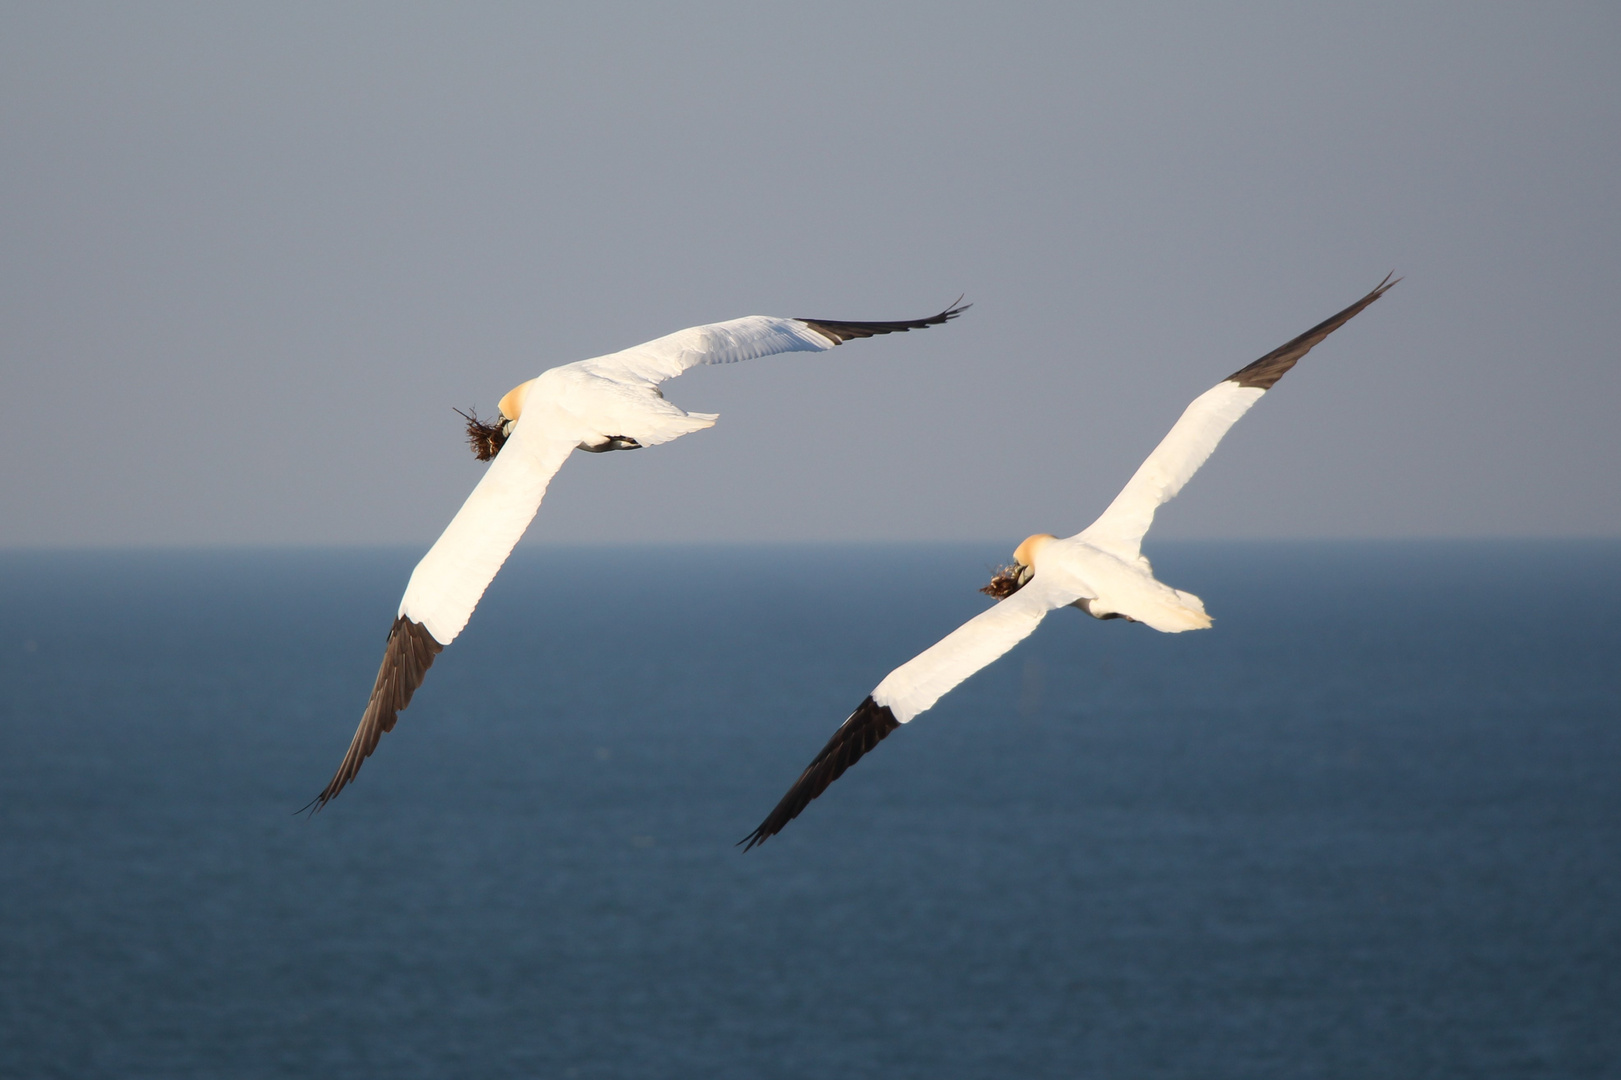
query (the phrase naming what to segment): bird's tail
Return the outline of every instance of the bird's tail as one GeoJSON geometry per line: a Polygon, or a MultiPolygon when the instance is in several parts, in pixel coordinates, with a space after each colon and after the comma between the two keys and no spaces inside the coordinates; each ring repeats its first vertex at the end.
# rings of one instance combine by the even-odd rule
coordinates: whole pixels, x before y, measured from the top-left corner
{"type": "Polygon", "coordinates": [[[1167,587],[1159,595],[1143,598],[1120,612],[1161,632],[1176,633],[1192,630],[1207,629],[1212,625],[1212,617],[1207,614],[1201,599],[1196,595],[1167,587]]]}
{"type": "Polygon", "coordinates": [[[673,411],[658,416],[646,426],[645,431],[638,432],[636,436],[643,446],[652,446],[668,442],[687,434],[712,427],[718,419],[718,414],[688,413],[673,411]]]}

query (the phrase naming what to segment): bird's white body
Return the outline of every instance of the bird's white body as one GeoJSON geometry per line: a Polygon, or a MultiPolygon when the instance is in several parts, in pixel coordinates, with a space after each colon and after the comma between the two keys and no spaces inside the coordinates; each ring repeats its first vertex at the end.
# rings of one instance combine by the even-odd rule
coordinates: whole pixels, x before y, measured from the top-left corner
{"type": "Polygon", "coordinates": [[[1139,547],[1159,507],[1176,495],[1212,453],[1226,432],[1308,351],[1381,295],[1393,282],[1388,278],[1355,304],[1242,369],[1194,399],[1104,512],[1089,527],[1066,539],[1040,533],[1027,539],[1015,550],[1013,566],[986,590],[1001,598],[996,605],[967,622],[912,659],[890,672],[843,724],[766,819],[745,841],[750,848],[779,831],[846,769],[891,732],[933,706],[947,692],[1012,649],[1035,630],[1050,611],[1071,605],[1099,619],[1126,618],[1167,634],[1207,628],[1213,623],[1199,597],[1159,582],[1139,547]]]}
{"type": "Polygon", "coordinates": [[[1030,566],[1035,574],[1018,592],[976,617],[887,676],[871,693],[876,704],[889,707],[898,723],[907,723],[963,680],[1002,655],[1035,630],[1047,613],[1061,607],[1078,606],[1099,619],[1121,616],[1168,633],[1208,628],[1213,623],[1198,596],[1170,587],[1155,578],[1146,558],[1139,556],[1129,562],[1079,536],[1064,538],[1042,537],[1030,566]]]}
{"type": "Polygon", "coordinates": [[[1015,563],[1034,571],[1018,591],[887,676],[871,694],[877,705],[889,707],[898,722],[905,723],[934,704],[941,696],[1031,634],[1050,610],[1073,605],[1100,619],[1120,616],[1169,633],[1208,628],[1212,621],[1199,597],[1158,581],[1139,547],[1158,507],[1176,495],[1213,451],[1223,435],[1266,391],[1228,380],[1196,398],[1100,517],[1077,535],[1062,539],[1044,535],[1030,537],[1015,553],[1015,563]]]}
{"type": "Polygon", "coordinates": [[[595,452],[656,446],[715,424],[715,414],[689,413],[664,399],[659,384],[697,365],[731,363],[782,353],[827,351],[848,340],[943,324],[964,309],[954,307],[925,319],[878,323],[831,321],[755,316],[689,328],[625,350],[552,368],[508,392],[500,401],[501,427],[491,427],[469,416],[470,432],[502,434],[489,468],[441,536],[415,568],[403,596],[371,697],[339,771],[312,805],[323,806],[349,782],[406,705],[439,651],[461,633],[483,594],[537,512],[552,478],[576,448],[595,452]]]}
{"type": "Polygon", "coordinates": [[[1166,633],[1209,628],[1212,621],[1198,596],[1168,586],[1155,578],[1146,559],[1139,557],[1129,563],[1081,537],[1053,540],[1041,550],[1033,567],[1044,591],[1061,597],[1075,594],[1068,604],[1081,606],[1096,618],[1119,615],[1166,633]]]}

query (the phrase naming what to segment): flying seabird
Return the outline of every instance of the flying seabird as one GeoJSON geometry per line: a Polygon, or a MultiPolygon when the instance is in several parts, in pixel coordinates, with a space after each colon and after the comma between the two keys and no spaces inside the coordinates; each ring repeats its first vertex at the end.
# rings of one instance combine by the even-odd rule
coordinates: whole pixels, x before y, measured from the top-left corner
{"type": "Polygon", "coordinates": [[[826,351],[848,340],[930,327],[956,318],[968,305],[955,305],[929,318],[883,322],[861,322],[752,316],[686,329],[625,350],[553,368],[509,391],[498,403],[499,417],[488,423],[464,413],[475,456],[492,463],[450,524],[413,571],[389,635],[373,691],[344,759],[326,788],[307,807],[319,811],[354,778],[384,732],[391,731],[437,656],[462,630],[483,593],[535,515],[551,478],[575,449],[598,453],[654,446],[715,424],[717,414],[689,413],[666,401],[658,385],[697,365],[732,363],[781,353],[826,351]]]}
{"type": "Polygon", "coordinates": [[[1212,622],[1198,596],[1159,583],[1139,547],[1158,507],[1175,496],[1210,455],[1230,427],[1306,353],[1397,283],[1389,276],[1361,300],[1238,371],[1195,399],[1100,517],[1080,533],[1062,540],[1046,533],[1030,536],[1014,551],[1014,561],[981,590],[999,602],[906,663],[890,672],[839,728],[761,824],[740,843],[747,850],[779,832],[853,764],[897,728],[932,707],[945,694],[1008,651],[1033,632],[1049,611],[1070,605],[1098,619],[1128,619],[1168,633],[1208,628],[1212,622]]]}

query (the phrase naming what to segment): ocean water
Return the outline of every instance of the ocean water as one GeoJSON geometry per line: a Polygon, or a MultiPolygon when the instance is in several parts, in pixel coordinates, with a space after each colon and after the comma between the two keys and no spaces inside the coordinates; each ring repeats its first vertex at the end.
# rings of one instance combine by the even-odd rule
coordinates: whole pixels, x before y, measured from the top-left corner
{"type": "Polygon", "coordinates": [[[1004,552],[978,547],[626,548],[521,551],[352,787],[314,819],[294,816],[336,768],[366,698],[413,551],[0,553],[0,1074],[9,1077],[920,1077],[1613,1077],[1621,1074],[1621,544],[1612,543],[1164,544],[1151,551],[1163,579],[1203,596],[1217,620],[1212,632],[1171,636],[1061,610],[1030,640],[868,755],[783,833],[747,855],[735,848],[879,677],[984,605],[974,591],[1004,552]]]}

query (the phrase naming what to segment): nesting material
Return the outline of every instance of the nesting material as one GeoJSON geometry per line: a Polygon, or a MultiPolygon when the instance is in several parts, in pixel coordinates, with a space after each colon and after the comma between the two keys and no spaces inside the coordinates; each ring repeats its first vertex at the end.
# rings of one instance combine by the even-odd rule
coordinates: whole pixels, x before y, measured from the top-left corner
{"type": "Polygon", "coordinates": [[[998,568],[991,581],[978,591],[1000,601],[1018,591],[1021,586],[1019,579],[1021,568],[1014,563],[998,568]]]}
{"type": "Polygon", "coordinates": [[[478,460],[489,461],[493,459],[505,443],[507,436],[504,431],[505,419],[498,413],[493,422],[486,422],[478,418],[475,410],[471,409],[467,412],[458,409],[454,410],[467,421],[466,430],[469,444],[478,460]]]}

